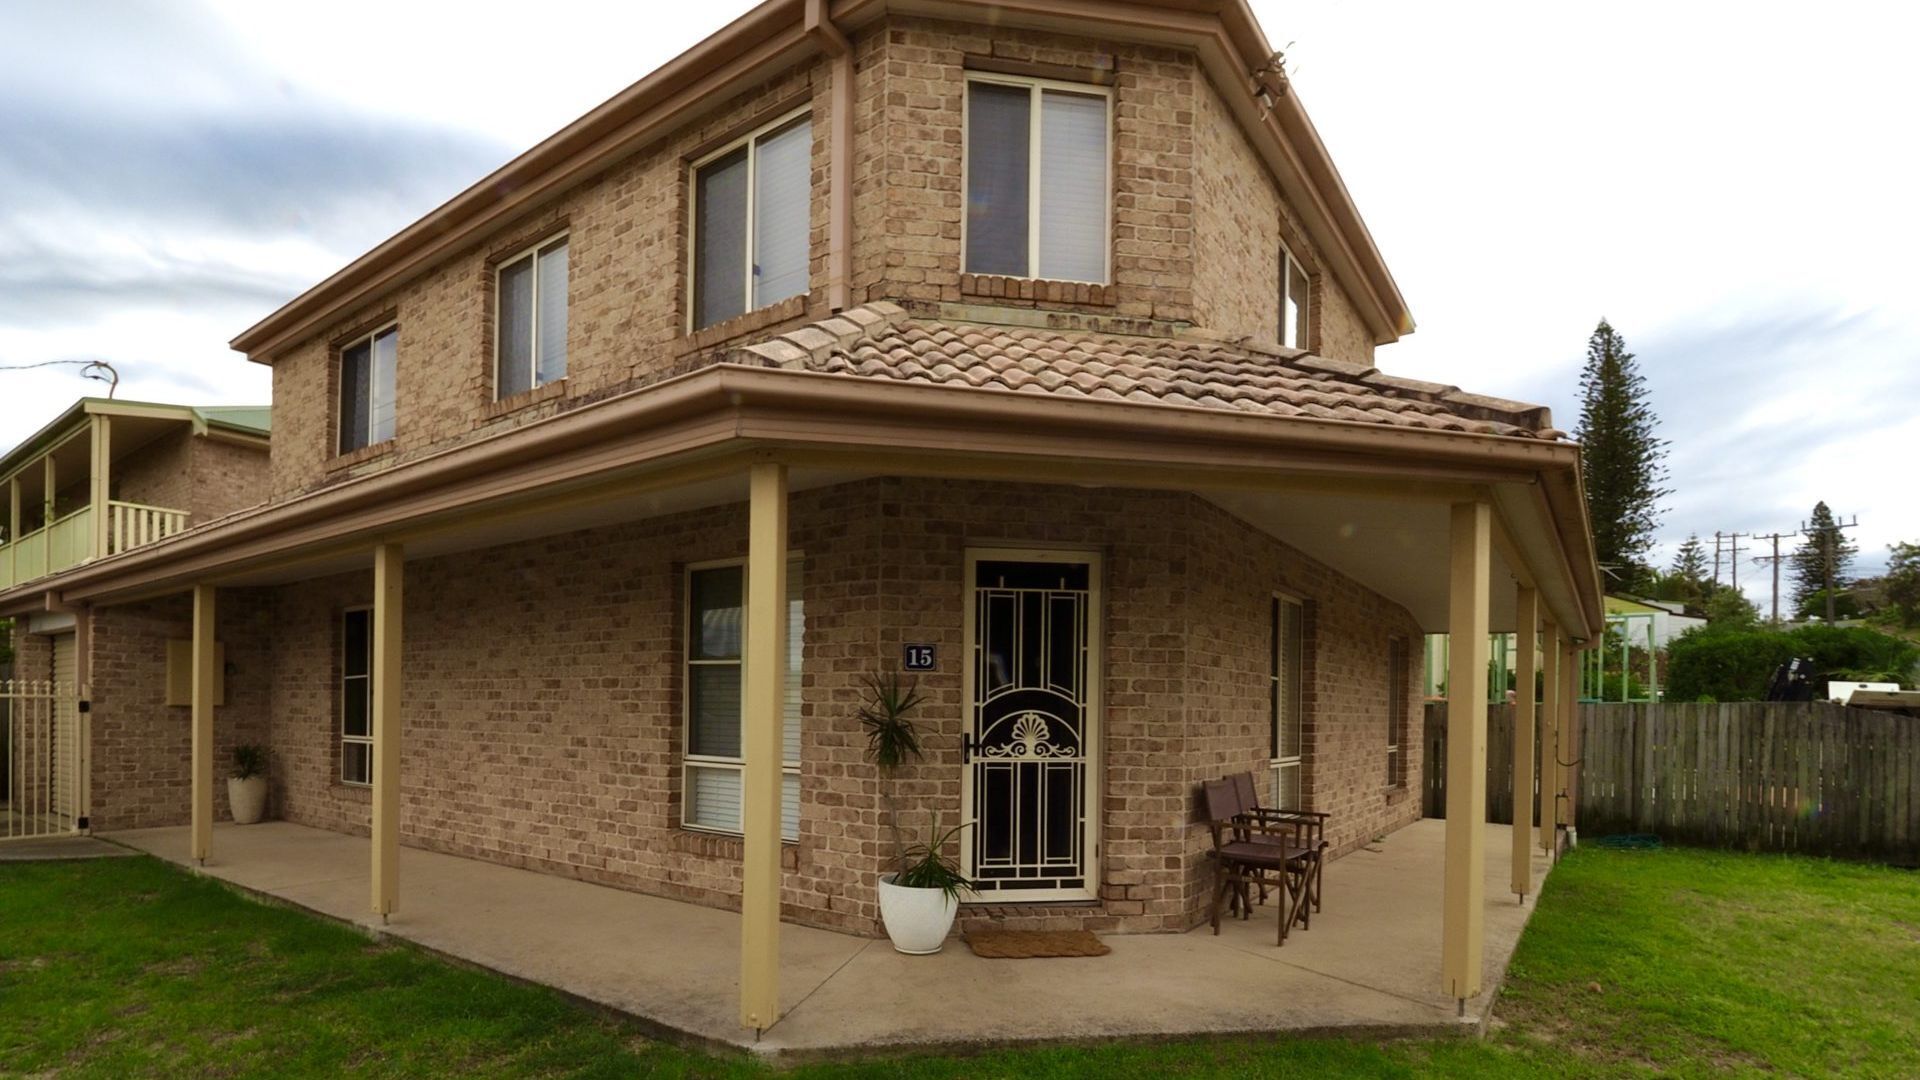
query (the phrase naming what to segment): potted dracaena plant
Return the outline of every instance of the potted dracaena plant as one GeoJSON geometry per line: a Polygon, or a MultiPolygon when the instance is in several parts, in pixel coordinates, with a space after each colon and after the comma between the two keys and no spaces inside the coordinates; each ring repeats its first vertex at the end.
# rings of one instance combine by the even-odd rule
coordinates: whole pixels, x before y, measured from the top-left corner
{"type": "Polygon", "coordinates": [[[910,714],[923,700],[914,682],[903,682],[896,672],[866,677],[867,697],[857,713],[868,740],[868,756],[882,774],[881,791],[894,841],[894,871],[880,875],[877,887],[883,926],[897,951],[911,955],[939,953],[955,919],[961,890],[970,887],[957,865],[944,854],[945,845],[966,827],[965,822],[942,832],[937,812],[929,811],[927,835],[910,846],[904,839],[894,790],[899,767],[922,756],[918,732],[910,714]]]}
{"type": "Polygon", "coordinates": [[[249,744],[235,746],[233,771],[227,781],[230,811],[234,822],[241,825],[256,823],[263,817],[268,794],[267,775],[267,752],[263,747],[249,744]]]}

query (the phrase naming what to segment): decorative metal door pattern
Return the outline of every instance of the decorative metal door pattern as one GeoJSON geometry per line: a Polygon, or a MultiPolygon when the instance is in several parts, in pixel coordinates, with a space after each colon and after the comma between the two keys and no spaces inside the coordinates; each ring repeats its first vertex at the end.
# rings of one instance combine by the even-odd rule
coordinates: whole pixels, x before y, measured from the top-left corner
{"type": "Polygon", "coordinates": [[[971,698],[963,748],[974,827],[963,843],[969,855],[966,868],[978,895],[1037,899],[1089,895],[1089,767],[1096,665],[1090,653],[1090,624],[1095,618],[1088,561],[980,561],[975,563],[972,586],[971,698]]]}

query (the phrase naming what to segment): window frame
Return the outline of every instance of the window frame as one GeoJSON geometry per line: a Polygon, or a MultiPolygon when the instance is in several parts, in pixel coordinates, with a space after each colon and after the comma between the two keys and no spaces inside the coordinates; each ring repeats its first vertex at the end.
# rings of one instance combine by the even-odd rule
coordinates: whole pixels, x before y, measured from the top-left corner
{"type": "MultiPolygon", "coordinates": [[[[572,261],[570,245],[570,228],[560,228],[536,241],[492,261],[492,390],[495,403],[566,382],[567,374],[544,382],[540,381],[538,344],[540,337],[540,291],[539,254],[559,242],[566,242],[568,247],[568,281],[564,287],[570,291],[572,261]],[[525,389],[503,394],[500,364],[502,341],[500,326],[504,308],[501,280],[502,272],[524,260],[531,260],[532,288],[529,328],[531,347],[529,359],[529,386],[525,389]]],[[[570,323],[570,295],[566,307],[570,323]]],[[[569,368],[572,356],[569,349],[569,368]]]]}
{"type": "Polygon", "coordinates": [[[336,728],[339,747],[336,781],[345,786],[368,788],[372,786],[374,744],[372,727],[374,630],[371,605],[356,605],[341,609],[338,633],[341,657],[338,681],[338,708],[336,728]],[[362,677],[347,674],[347,621],[350,616],[361,613],[367,615],[367,672],[362,677]],[[368,707],[367,720],[368,730],[365,736],[351,736],[345,731],[347,682],[354,679],[365,680],[368,707]],[[349,744],[365,745],[367,749],[368,780],[349,780],[345,774],[346,755],[345,748],[349,744]]]}
{"type": "MultiPolygon", "coordinates": [[[[746,216],[743,231],[747,252],[743,269],[745,306],[737,318],[762,310],[781,302],[756,306],[753,285],[755,261],[754,250],[757,204],[755,179],[759,154],[757,146],[758,139],[804,117],[811,126],[811,103],[800,105],[769,120],[689,162],[686,170],[687,194],[685,280],[686,286],[686,333],[691,334],[728,321],[724,319],[702,326],[698,324],[697,277],[699,202],[699,170],[742,147],[747,147],[746,216]]],[[[808,201],[809,264],[808,289],[797,295],[806,296],[812,292],[812,199],[808,201]]]]}
{"type": "Polygon", "coordinates": [[[1278,312],[1278,343],[1282,348],[1308,349],[1308,342],[1304,340],[1290,340],[1290,327],[1299,336],[1310,338],[1315,314],[1312,307],[1312,277],[1303,262],[1298,259],[1283,239],[1280,245],[1278,312]],[[1291,321],[1287,318],[1293,272],[1296,268],[1306,287],[1306,295],[1298,298],[1299,317],[1297,321],[1291,321]]]}
{"type": "MultiPolygon", "coordinates": [[[[693,786],[689,778],[689,767],[733,771],[742,774],[741,787],[744,799],[745,757],[724,757],[716,755],[696,755],[691,752],[692,718],[692,669],[696,666],[730,666],[740,670],[744,698],[745,604],[746,557],[686,563],[682,569],[682,616],[680,640],[681,687],[680,692],[680,777],[682,792],[679,827],[684,830],[736,837],[743,836],[743,830],[723,828],[693,821],[693,786]],[[737,567],[742,571],[742,651],[740,657],[730,660],[695,660],[692,647],[693,623],[694,576],[698,572],[737,567]]],[[[782,777],[792,776],[798,786],[801,776],[801,761],[782,758],[782,777]]],[[[789,551],[787,558],[789,581],[804,563],[799,551],[789,551]]],[[[782,831],[781,842],[785,844],[798,842],[798,825],[796,821],[796,833],[790,837],[782,831]]],[[[804,620],[804,587],[802,602],[804,620]]],[[[742,723],[744,729],[744,700],[742,723]]]]}
{"type": "Polygon", "coordinates": [[[1293,770],[1296,791],[1301,797],[1295,801],[1304,803],[1304,772],[1306,713],[1303,683],[1306,675],[1306,603],[1300,597],[1277,591],[1270,595],[1269,690],[1269,769],[1274,783],[1273,804],[1283,810],[1305,809],[1303,805],[1287,806],[1280,779],[1283,770],[1293,770]],[[1296,677],[1288,695],[1297,734],[1294,755],[1280,754],[1282,668],[1283,614],[1289,606],[1298,612],[1297,631],[1286,643],[1290,645],[1296,677]]]}
{"type": "Polygon", "coordinates": [[[962,173],[961,178],[960,253],[961,273],[976,274],[967,264],[968,243],[966,201],[969,190],[972,154],[971,133],[971,87],[977,83],[1029,88],[1030,94],[1028,145],[1028,230],[1027,274],[1023,275],[977,274],[986,277],[1007,277],[1013,280],[1051,281],[1102,286],[1112,285],[1115,205],[1115,97],[1112,86],[1054,79],[969,70],[964,75],[961,99],[962,108],[961,141],[962,173]],[[1103,98],[1106,117],[1106,149],[1104,175],[1105,206],[1103,215],[1102,276],[1098,281],[1059,277],[1045,277],[1040,274],[1040,228],[1042,181],[1042,95],[1049,90],[1103,98]]]}
{"type": "Polygon", "coordinates": [[[335,453],[340,456],[357,453],[393,440],[394,434],[378,440],[372,438],[373,411],[371,398],[372,384],[373,342],[391,330],[395,335],[395,431],[397,435],[398,403],[398,337],[399,319],[396,317],[338,344],[335,349],[335,376],[336,384],[333,405],[336,414],[334,426],[335,453]],[[345,446],[344,412],[341,408],[345,387],[345,359],[347,352],[365,343],[369,350],[369,398],[366,409],[368,428],[367,441],[360,446],[349,448],[345,446]]]}

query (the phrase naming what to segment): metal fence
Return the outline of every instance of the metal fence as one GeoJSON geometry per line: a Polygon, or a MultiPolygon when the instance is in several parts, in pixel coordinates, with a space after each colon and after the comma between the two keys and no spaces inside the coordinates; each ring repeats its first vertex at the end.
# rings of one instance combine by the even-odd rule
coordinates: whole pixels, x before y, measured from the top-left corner
{"type": "Polygon", "coordinates": [[[72,685],[50,681],[0,680],[0,787],[0,842],[77,832],[85,800],[86,757],[83,721],[72,685]]]}

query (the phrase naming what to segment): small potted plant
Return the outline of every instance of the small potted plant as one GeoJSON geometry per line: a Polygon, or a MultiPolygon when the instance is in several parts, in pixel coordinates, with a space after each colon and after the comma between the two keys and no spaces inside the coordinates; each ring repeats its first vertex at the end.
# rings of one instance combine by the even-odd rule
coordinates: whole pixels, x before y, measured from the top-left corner
{"type": "Polygon", "coordinates": [[[895,843],[897,870],[881,875],[877,886],[882,923],[897,952],[919,955],[940,952],[955,920],[961,890],[970,886],[955,863],[944,854],[945,845],[967,826],[964,822],[942,833],[937,814],[930,812],[926,840],[909,847],[903,839],[893,790],[900,765],[922,757],[918,733],[908,714],[923,701],[914,683],[903,684],[897,673],[867,677],[868,698],[857,714],[868,737],[868,755],[883,775],[882,793],[895,843]]]}
{"type": "Polygon", "coordinates": [[[260,821],[265,811],[268,791],[267,776],[267,752],[263,747],[249,744],[235,746],[233,771],[227,781],[230,811],[235,824],[251,824],[260,821]]]}

